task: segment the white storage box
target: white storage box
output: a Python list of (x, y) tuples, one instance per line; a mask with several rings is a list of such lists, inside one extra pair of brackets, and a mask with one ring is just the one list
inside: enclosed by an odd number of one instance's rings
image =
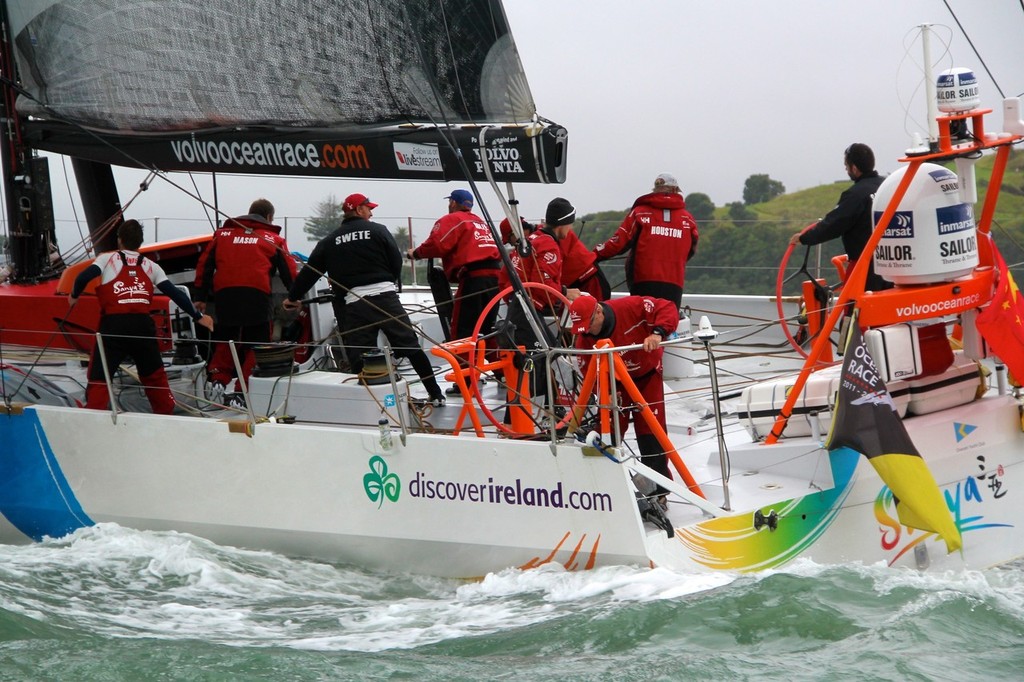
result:
[[(692, 345), (682, 346), (665, 347), (663, 358), (663, 379), (670, 380), (697, 376), (694, 366), (694, 351)], [(690, 318), (682, 317), (672, 338), (689, 336), (691, 329)]]
[(865, 343), (885, 383), (898, 379), (906, 379), (922, 374), (923, 368), (919, 339), (916, 327), (909, 323), (901, 323), (880, 328), (867, 330), (864, 334)]
[(961, 317), (962, 342), (964, 354), (967, 358), (978, 360), (984, 359), (990, 357), (990, 350), (988, 344), (981, 335), (976, 326), (976, 320), (980, 310), (978, 309), (971, 309), (963, 312)]
[(923, 415), (971, 402), (976, 398), (981, 379), (977, 363), (960, 351), (955, 351), (953, 365), (943, 373), (909, 381), (909, 396), (908, 413), (915, 415)]
[[(830, 427), (840, 381), (841, 365), (836, 365), (811, 374), (794, 406), (783, 436), (788, 437), (807, 436), (812, 434), (812, 413), (817, 413), (820, 437), (825, 438)], [(796, 374), (776, 380), (749, 386), (742, 391), (738, 417), (752, 438), (759, 441), (768, 435), (796, 380)], [(903, 380), (902, 381), (885, 382), (901, 417), (906, 413), (909, 400), (909, 388)]]
[(386, 409), (386, 414), (397, 417), (397, 410), (402, 410), (404, 420), (409, 418), (407, 400), (409, 391), (407, 381), (403, 378), (397, 379), (398, 397), (390, 382), (365, 386), (356, 381), (355, 375), (339, 372), (313, 371), (293, 376), (260, 377), (252, 376), (249, 383), (250, 401), (256, 416), (274, 413), (277, 417), (287, 413), (300, 421), (375, 426)]

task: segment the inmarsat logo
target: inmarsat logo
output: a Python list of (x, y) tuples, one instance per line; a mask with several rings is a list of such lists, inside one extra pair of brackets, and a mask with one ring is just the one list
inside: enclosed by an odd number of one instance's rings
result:
[[(887, 226), (883, 236), (887, 239), (896, 238), (913, 238), (914, 234), (913, 213), (908, 211), (897, 211)], [(881, 213), (876, 211), (875, 216), (876, 223), (879, 220)]]
[(372, 502), (378, 502), (378, 509), (382, 507), (385, 497), (392, 502), (398, 502), (401, 489), (401, 483), (399, 477), (393, 473), (389, 473), (387, 464), (381, 456), (377, 455), (368, 460), (370, 471), (364, 475), (363, 481), (366, 494)]
[(947, 182), (951, 180), (957, 180), (957, 175), (948, 169), (940, 168), (926, 173), (937, 183)]

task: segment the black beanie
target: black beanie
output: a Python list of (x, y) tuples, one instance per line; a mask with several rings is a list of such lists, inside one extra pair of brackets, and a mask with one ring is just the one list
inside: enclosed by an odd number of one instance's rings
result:
[(549, 202), (546, 212), (545, 221), (546, 224), (553, 227), (571, 224), (575, 221), (575, 208), (565, 198), (557, 197)]

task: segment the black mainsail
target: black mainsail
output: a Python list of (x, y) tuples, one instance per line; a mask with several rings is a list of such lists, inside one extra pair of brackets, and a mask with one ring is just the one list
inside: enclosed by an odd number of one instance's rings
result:
[(397, 179), (468, 180), (446, 138), (455, 141), (474, 179), (485, 179), (477, 135), (480, 124), (499, 127), (486, 135), (494, 180), (518, 182), (563, 182), (565, 130), (539, 118), (501, 3), (497, 0), (376, 0), (370, 1), (238, 0), (91, 0), (7, 1), (22, 88), (17, 111), (31, 117), (23, 126), (24, 139), (32, 147), (110, 164), (160, 169)]
[(47, 278), (53, 216), (14, 207), (42, 205), (37, 195), (45, 180), (45, 164), (36, 164), (35, 149), (72, 156), (91, 231), (120, 209), (109, 165), (155, 170), (416, 180), (549, 183), (565, 181), (567, 131), (538, 115), (500, 0), (82, 0), (6, 0), (4, 21), (6, 37), (2, 70), (6, 113), (5, 178), (17, 280)]

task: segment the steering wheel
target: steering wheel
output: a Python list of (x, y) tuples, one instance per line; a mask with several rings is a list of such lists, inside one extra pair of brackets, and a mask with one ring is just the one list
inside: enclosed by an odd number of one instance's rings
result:
[[(491, 423), (502, 432), (511, 436), (522, 436), (518, 432), (512, 431), (509, 427), (496, 417), (487, 405), (480, 394), (478, 380), (480, 372), (476, 370), (475, 357), (480, 337), (481, 327), (488, 314), (494, 306), (498, 305), (504, 297), (513, 291), (513, 287), (509, 286), (498, 292), (483, 309), (476, 323), (471, 338), (472, 342), (467, 357), (467, 361), (470, 368), (469, 384), (474, 398), (484, 414)], [(537, 289), (545, 291), (559, 300), (568, 308), (571, 302), (559, 291), (545, 284), (530, 282), (523, 282), (523, 287), (527, 289)], [(573, 415), (573, 410), (568, 410), (566, 416), (553, 427), (559, 429), (567, 426)]]
[[(790, 242), (781, 260), (777, 275), (775, 292), (778, 320), (785, 336), (794, 350), (804, 358), (808, 358), (808, 352), (802, 347), (814, 341), (817, 335), (809, 336), (806, 316), (815, 314), (820, 316), (820, 321), (817, 327), (821, 329), (828, 313), (829, 305), (832, 299), (832, 288), (819, 283), (817, 278), (813, 277), (807, 267), (812, 246), (806, 246), (802, 265), (799, 270), (785, 278), (785, 272), (796, 245)], [(787, 318), (783, 309), (783, 286), (802, 274), (805, 275), (806, 281), (811, 282), (814, 289), (816, 301), (820, 304), (815, 311), (804, 310), (803, 321), (797, 320), (796, 333), (791, 332), (791, 320)]]

